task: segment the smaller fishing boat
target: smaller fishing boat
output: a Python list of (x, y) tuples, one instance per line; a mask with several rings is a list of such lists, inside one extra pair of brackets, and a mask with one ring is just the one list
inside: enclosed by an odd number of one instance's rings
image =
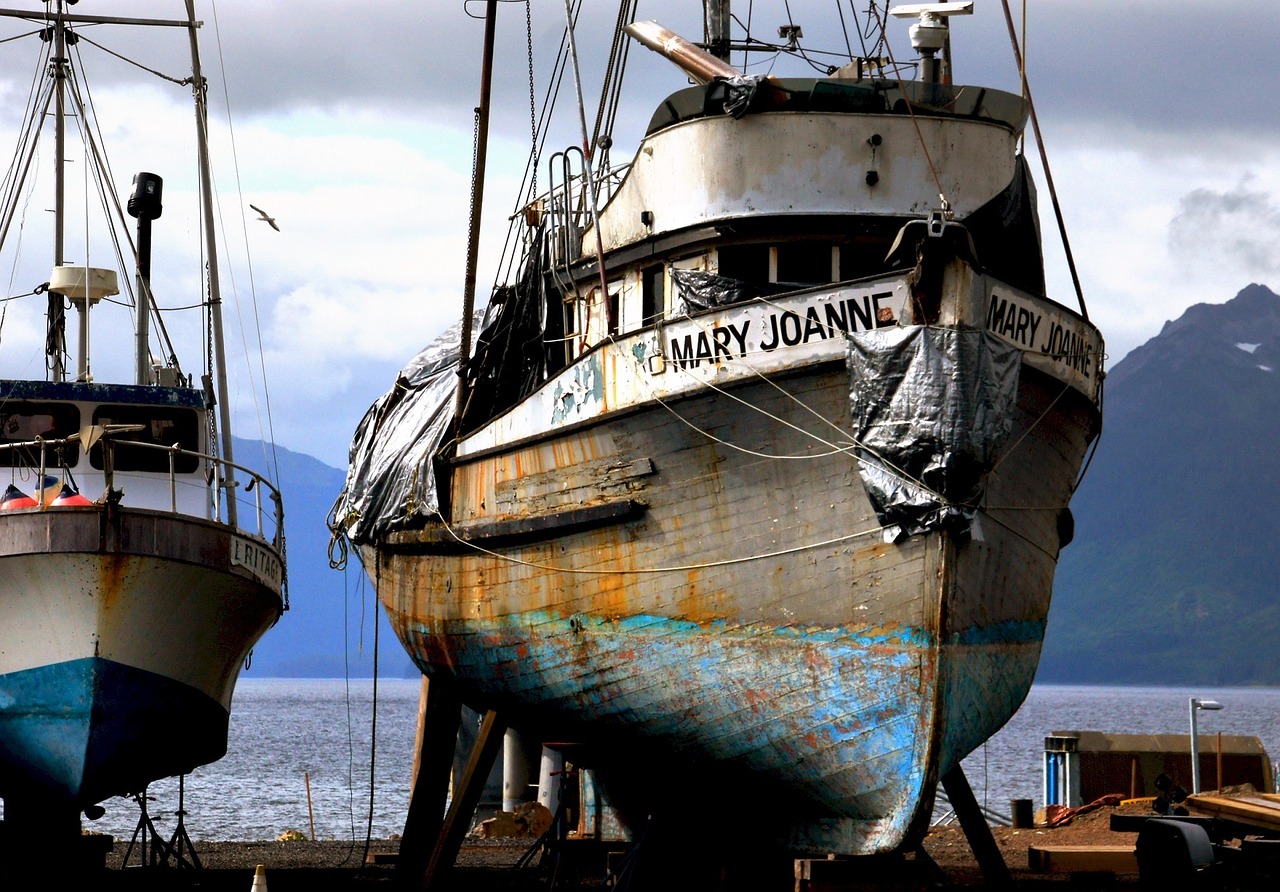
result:
[[(0, 10), (4, 22), (26, 21), (38, 55), (26, 124), (0, 205), (0, 252), (7, 269), (37, 270), (36, 286), (20, 298), (47, 300), (45, 374), (37, 379), (0, 379), (0, 474), (7, 478), (0, 504), (0, 790), (8, 836), (45, 839), (79, 832), (80, 813), (115, 795), (140, 794), (152, 780), (186, 773), (225, 755), (234, 683), (252, 647), (286, 610), (282, 499), (273, 483), (233, 459), (207, 146), (205, 99), (192, 1), (181, 20), (123, 19), (68, 11), (75, 0), (49, 0), (30, 11)], [(117, 25), (185, 31), (190, 37), (192, 68), (185, 83), (194, 87), (201, 223), (205, 239), (197, 253), (207, 278), (202, 289), (178, 302), (203, 305), (208, 366), (198, 376), (181, 367), (169, 335), (168, 315), (151, 283), (151, 230), (163, 209), (161, 176), (138, 172), (125, 205), (119, 200), (84, 77), (86, 45), (106, 48)], [(33, 239), (8, 237), (45, 224), (21, 218), (35, 183), (43, 122), (53, 127), (54, 195), (52, 274), (27, 260)], [(72, 162), (85, 172), (84, 189), (105, 205), (91, 237), (82, 219), (71, 225), (69, 186), (63, 174)], [(104, 366), (133, 349), (133, 379), (115, 383), (97, 380), (92, 364), (94, 340), (107, 343)], [(73, 357), (66, 349), (69, 310), (74, 310), (78, 347)], [(84, 242), (73, 260), (69, 240), (84, 227)], [(107, 341), (127, 311), (134, 324)], [(113, 266), (98, 265), (98, 253), (111, 253)], [(67, 137), (71, 122), (80, 129), (73, 144)], [(0, 353), (7, 370), (15, 360)]]

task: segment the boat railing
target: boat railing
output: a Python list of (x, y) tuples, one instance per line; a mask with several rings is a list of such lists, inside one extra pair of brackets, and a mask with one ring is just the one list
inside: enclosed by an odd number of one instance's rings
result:
[[(176, 514), (181, 513), (178, 508), (179, 474), (177, 467), (179, 457), (189, 457), (206, 462), (206, 485), (212, 485), (216, 479), (218, 487), (227, 491), (229, 498), (238, 498), (233, 492), (239, 485), (235, 472), (240, 472), (250, 478), (243, 491), (253, 493), (257, 536), (279, 550), (283, 541), (283, 505), (280, 490), (265, 477), (250, 468), (214, 455), (184, 448), (179, 444), (167, 445), (126, 440), (115, 440), (104, 437), (99, 441), (104, 447), (103, 469), (108, 488), (112, 485), (114, 458), (114, 450), (123, 447), (152, 450), (166, 453), (168, 461), (169, 510)], [(38, 450), (37, 480), (43, 480), (50, 469), (58, 470), (62, 465), (49, 463), (50, 449), (81, 448), (80, 439), (77, 435), (69, 438), (47, 439), (38, 437), (33, 440), (0, 444), (0, 453), (24, 450)], [(213, 497), (213, 520), (223, 523), (223, 498)], [(264, 489), (271, 504), (272, 525), (269, 538), (265, 519), (268, 513), (264, 505)], [(37, 506), (41, 511), (51, 506), (42, 499), (36, 499)], [(246, 528), (240, 528), (243, 532), (256, 532)]]
[[(580, 147), (570, 147), (564, 151), (554, 153), (548, 161), (550, 188), (535, 200), (532, 207), (540, 208), (548, 223), (548, 242), (552, 267), (567, 267), (581, 254), (581, 236), (590, 220), (585, 158)], [(601, 207), (610, 200), (629, 169), (630, 163), (593, 172), (597, 200)]]

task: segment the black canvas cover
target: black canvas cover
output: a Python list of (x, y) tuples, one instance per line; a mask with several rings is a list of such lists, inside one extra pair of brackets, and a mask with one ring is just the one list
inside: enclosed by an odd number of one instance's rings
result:
[(461, 326), (459, 322), (422, 350), (399, 374), (393, 387), (368, 410), (358, 426), (349, 453), (348, 477), (332, 512), (336, 532), (343, 532), (355, 544), (371, 543), (377, 535), (414, 517), (428, 518), (439, 512), (439, 492), (434, 470), (434, 458), (452, 428), (457, 390)]
[(939, 527), (967, 532), (983, 493), (983, 483), (1011, 430), (1020, 363), (1020, 350), (987, 335), (986, 331), (919, 326), (903, 326), (851, 334), (846, 358), (850, 374), (850, 395), (861, 475), (881, 523), (894, 535), (912, 535)]

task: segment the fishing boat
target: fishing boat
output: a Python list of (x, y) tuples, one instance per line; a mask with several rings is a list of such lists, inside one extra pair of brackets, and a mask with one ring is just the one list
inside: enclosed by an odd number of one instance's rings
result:
[[(191, 0), (178, 20), (116, 18), (89, 11), (71, 12), (73, 0), (48, 0), (29, 11), (3, 9), (0, 18), (24, 26), (35, 64), (22, 137), (5, 182), (0, 232), (6, 268), (35, 278), (5, 303), (26, 299), (48, 305), (42, 377), (0, 380), (0, 463), (7, 486), (0, 508), (0, 789), (9, 839), (44, 840), (80, 833), (80, 814), (98, 815), (109, 796), (140, 796), (152, 780), (184, 774), (225, 755), (233, 688), (253, 645), (285, 611), (282, 509), (278, 490), (268, 478), (237, 463), (232, 453), (203, 81)], [(163, 209), (163, 177), (137, 172), (126, 201), (100, 138), (109, 128), (97, 120), (86, 78), (96, 50), (109, 65), (128, 54), (122, 26), (189, 37), (192, 68), (167, 80), (196, 98), (192, 149), (199, 155), (198, 198), (190, 202), (204, 240), (189, 255), (205, 276), (200, 289), (173, 299), (165, 282), (152, 283), (152, 230)], [(213, 332), (203, 345), (209, 366), (194, 374), (181, 366), (168, 332), (184, 327), (168, 308), (198, 308)], [(32, 260), (34, 232), (47, 227), (46, 203), (29, 200), (46, 146), (53, 158), (52, 246)], [(4, 342), (6, 370), (20, 366), (21, 338), (11, 333)], [(120, 356), (119, 381), (98, 380), (93, 359), (108, 370)], [(66, 348), (69, 317), (78, 347), (74, 357)], [(193, 268), (184, 290), (201, 279)]]
[[(814, 58), (793, 21), (775, 43), (733, 33), (727, 2), (707, 2), (700, 44), (623, 9), (610, 60), (623, 58), (627, 36), (671, 59), (673, 92), (657, 105), (629, 164), (610, 166), (609, 102), (577, 147), (534, 158), (549, 180), (519, 197), (513, 221), (520, 259), (493, 292), (472, 345), (474, 265), (469, 266), (462, 321), (410, 363), (358, 426), (334, 522), (358, 549), (401, 643), (434, 687), (450, 687), (474, 709), (494, 710), (528, 738), (579, 745), (625, 822), (699, 809), (693, 796), (710, 801), (718, 817), (797, 854), (876, 855), (915, 846), (927, 828), (938, 784), (1018, 710), (1036, 673), (1058, 554), (1074, 533), (1068, 503), (1101, 424), (1103, 339), (1085, 313), (1048, 297), (1035, 188), (1020, 145), (1032, 106), (1027, 95), (952, 83), (950, 23), (973, 9), (969, 1), (888, 7), (874, 2), (870, 21), (911, 30), (914, 74), (882, 54), (845, 57), (815, 77), (756, 75), (731, 60), (755, 50)], [(489, 68), (483, 69), (475, 205), (482, 196)], [(577, 73), (577, 40), (567, 23), (563, 69)]]

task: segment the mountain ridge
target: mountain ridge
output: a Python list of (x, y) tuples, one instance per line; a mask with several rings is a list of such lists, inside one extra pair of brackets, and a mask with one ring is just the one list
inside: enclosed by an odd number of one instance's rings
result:
[(1280, 661), (1265, 658), (1280, 630), (1280, 605), (1274, 604), (1274, 573), (1265, 543), (1280, 537), (1280, 518), (1271, 507), (1280, 496), (1280, 461), (1271, 453), (1268, 421), (1280, 415), (1280, 296), (1255, 282), (1224, 304), (1197, 304), (1164, 325), (1160, 333), (1119, 361), (1106, 380), (1103, 434), (1096, 456), (1072, 503), (1077, 540), (1062, 552), (1038, 679), (1042, 681), (1121, 684), (1280, 684)]
[(330, 535), (326, 522), (330, 508), (344, 485), (346, 472), (304, 453), (256, 440), (233, 439), (236, 457), (263, 454), (265, 463), (277, 465), (285, 513), (286, 561), (290, 608), (255, 646), (244, 677), (370, 677), (375, 670), (374, 643), (378, 644), (378, 675), (414, 678), (418, 674), (393, 633), (357, 555), (348, 555), (347, 567), (341, 572), (330, 567)]

